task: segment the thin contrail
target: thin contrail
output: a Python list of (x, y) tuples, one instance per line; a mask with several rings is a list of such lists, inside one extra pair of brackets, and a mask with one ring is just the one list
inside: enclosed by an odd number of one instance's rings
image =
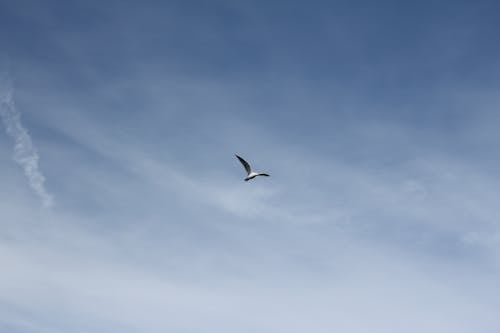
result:
[(30, 186), (41, 199), (44, 206), (49, 207), (53, 205), (53, 198), (45, 188), (45, 178), (39, 168), (39, 156), (37, 151), (33, 144), (30, 136), (26, 128), (22, 125), (20, 112), (16, 108), (14, 97), (14, 90), (10, 79), (6, 76), (0, 79), (0, 116), (4, 124), (7, 134), (13, 138), (15, 143), (13, 159), (22, 167), (27, 178)]

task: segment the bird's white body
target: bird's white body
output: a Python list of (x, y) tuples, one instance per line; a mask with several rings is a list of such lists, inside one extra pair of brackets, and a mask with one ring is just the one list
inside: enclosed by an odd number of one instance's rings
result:
[(252, 171), (250, 166), (249, 163), (244, 160), (244, 159), (237, 155), (235, 155), (244, 167), (247, 172), (247, 177), (243, 180), (248, 181), (258, 176), (269, 176), (268, 174), (264, 173), (259, 173)]
[(258, 176), (266, 175), (267, 177), (267, 174), (258, 173), (254, 172), (252, 172), (243, 180), (247, 181), (252, 179)]

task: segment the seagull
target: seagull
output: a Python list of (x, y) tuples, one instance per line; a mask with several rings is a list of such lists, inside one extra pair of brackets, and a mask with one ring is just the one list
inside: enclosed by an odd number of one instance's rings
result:
[(270, 174), (253, 172), (248, 162), (246, 161), (241, 157), (235, 154), (235, 155), (244, 167), (247, 173), (247, 177), (243, 180), (248, 181), (258, 176), (270, 176), (268, 175)]

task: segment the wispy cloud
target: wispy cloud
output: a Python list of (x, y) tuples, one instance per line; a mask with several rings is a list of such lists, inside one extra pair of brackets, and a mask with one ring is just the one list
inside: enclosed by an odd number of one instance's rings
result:
[(7, 134), (13, 138), (15, 143), (14, 148), (14, 160), (22, 167), (30, 185), (35, 192), (41, 199), (44, 206), (49, 207), (53, 205), (53, 198), (48, 192), (45, 187), (45, 178), (39, 168), (39, 155), (26, 128), (22, 125), (20, 112), (17, 110), (14, 99), (14, 89), (11, 81), (7, 74), (1, 79), (0, 88), (0, 115), (4, 124)]
[[(294, 0), (287, 7), (261, 2), (233, 6), (221, 0), (202, 7), (183, 2), (102, 5), (99, 1), (75, 1), (65, 4), (49, 0), (42, 7), (35, 1), (5, 2), (0, 13), (0, 107), (9, 136), (0, 133), (0, 262), (0, 332), (28, 333), (97, 332), (379, 332), (499, 332), (500, 224), (498, 168), (500, 137), (494, 125), (498, 122), (498, 46), (489, 43), (498, 27), (493, 10), (453, 4), (429, 11), (423, 6), (366, 5), (362, 13), (357, 6), (327, 4), (306, 7)], [(24, 144), (24, 154), (16, 153), (17, 162), (39, 175), (37, 185), (46, 196), (41, 168), (58, 209), (32, 209), (38, 200), (10, 155), (14, 145)], [(272, 177), (252, 182), (242, 182), (243, 170), (232, 154), (239, 153)], [(12, 80), (2, 80), (2, 51), (12, 56)]]

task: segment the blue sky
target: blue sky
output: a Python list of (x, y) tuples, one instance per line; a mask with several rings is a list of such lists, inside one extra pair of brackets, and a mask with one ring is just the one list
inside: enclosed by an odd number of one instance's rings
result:
[[(498, 4), (493, 1), (419, 1), (328, 1), (161, 1), (21, 1), (0, 3), (0, 113), (3, 125), (0, 134), (0, 330), (16, 333), (101, 332), (486, 332), (500, 332), (498, 285), (500, 274), (499, 148), (500, 62)], [(234, 153), (243, 156), (272, 177), (247, 182)]]

